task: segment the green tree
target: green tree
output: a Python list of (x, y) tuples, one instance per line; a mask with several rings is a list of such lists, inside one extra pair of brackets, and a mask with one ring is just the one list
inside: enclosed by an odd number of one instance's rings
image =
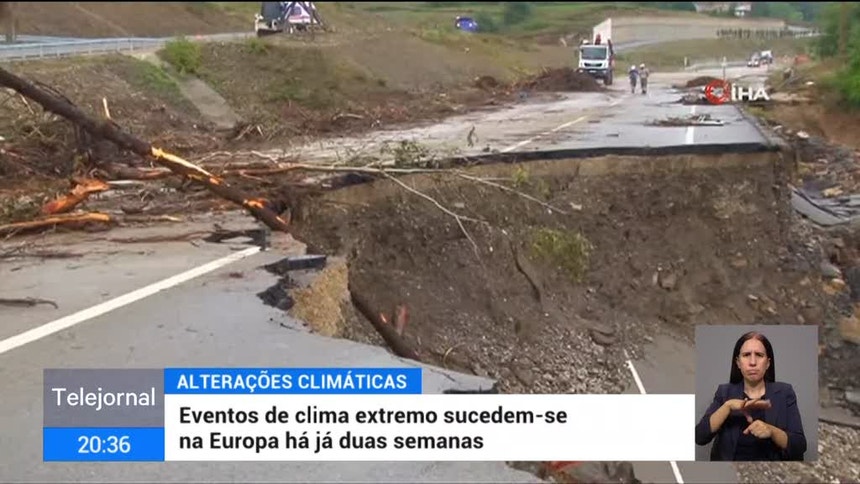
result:
[(510, 2), (505, 4), (503, 12), (503, 23), (508, 26), (516, 25), (525, 21), (531, 17), (533, 12), (531, 3), (526, 2)]
[[(818, 17), (822, 9), (828, 2), (789, 2), (802, 16), (802, 20), (808, 22), (814, 22)], [(761, 2), (755, 2), (756, 4)]]
[(765, 17), (781, 19), (791, 22), (799, 22), (804, 20), (804, 14), (798, 7), (797, 2), (751, 2), (752, 4), (750, 15), (757, 17)]
[(694, 2), (640, 2), (640, 6), (641, 5), (645, 7), (651, 7), (664, 10), (687, 11), (696, 11)]
[(769, 4), (770, 17), (781, 19), (792, 22), (803, 21), (803, 14), (788, 2), (764, 2)]
[(826, 6), (821, 13), (820, 20), (820, 24), (821, 36), (817, 39), (816, 48), (818, 55), (822, 57), (831, 57), (836, 55), (838, 51), (839, 33), (839, 8), (837, 4), (831, 3)]
[[(846, 44), (854, 44), (860, 29), (860, 4), (853, 2), (838, 3), (830, 2), (823, 7), (819, 17), (819, 26), (822, 34), (817, 43), (817, 53), (823, 57), (831, 57), (839, 54), (840, 41), (844, 35)], [(843, 26), (848, 28), (846, 32), (842, 31)], [(857, 48), (846, 45), (852, 49)]]
[(474, 16), (474, 19), (478, 25), (478, 31), (481, 32), (494, 33), (500, 31), (499, 26), (497, 22), (493, 16), (486, 12), (481, 12)]
[(833, 3), (825, 6), (821, 13), (820, 24), (822, 35), (818, 40), (817, 50), (819, 55), (823, 57), (834, 57), (840, 54), (840, 48), (844, 42), (846, 58), (844, 66), (836, 75), (832, 84), (838, 91), (847, 106), (860, 107), (860, 4), (851, 2)]

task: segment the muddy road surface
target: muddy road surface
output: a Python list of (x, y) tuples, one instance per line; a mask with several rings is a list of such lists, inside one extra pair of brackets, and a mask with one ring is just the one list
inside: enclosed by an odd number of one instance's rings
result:
[[(290, 153), (297, 154), (299, 159), (335, 162), (364, 157), (373, 159), (420, 158), (429, 160), (454, 156), (466, 157), (490, 155), (496, 153), (541, 153), (570, 150), (618, 151), (624, 149), (660, 148), (688, 152), (710, 149), (710, 145), (727, 146), (766, 143), (765, 139), (734, 106), (690, 106), (679, 103), (682, 93), (673, 86), (691, 78), (704, 75), (721, 75), (720, 71), (704, 71), (693, 73), (653, 74), (647, 94), (630, 92), (626, 79), (619, 77), (613, 86), (602, 92), (580, 92), (551, 94), (521, 92), (517, 102), (503, 107), (494, 106), (450, 118), (442, 123), (429, 123), (411, 128), (380, 131), (365, 135), (335, 138), (290, 148)], [(728, 76), (740, 78), (752, 85), (763, 82), (762, 71), (735, 68), (727, 72)], [(704, 116), (699, 125), (689, 122)]]
[[(257, 228), (241, 214), (196, 217), (195, 222), (130, 233), (74, 234), (3, 242), (2, 251), (24, 242), (29, 250), (66, 251), (65, 257), (4, 257), (0, 290), (7, 298), (42, 298), (57, 304), (0, 308), (0, 365), (5, 398), (0, 401), (0, 424), (17, 439), (3, 441), (0, 475), (11, 481), (77, 481), (97, 476), (117, 482), (244, 479), (258, 481), (457, 481), (534, 482), (529, 466), (500, 463), (180, 463), (115, 466), (104, 464), (46, 465), (41, 462), (42, 367), (277, 366), (387, 366), (420, 364), (393, 357), (371, 325), (349, 303), (349, 288), (360, 293), (383, 313), (403, 304), (410, 314), (401, 339), (418, 353), (426, 368), (425, 393), (496, 386), (502, 391), (529, 393), (693, 393), (693, 337), (695, 324), (791, 323), (822, 295), (792, 251), (788, 194), (784, 188), (788, 167), (767, 133), (732, 106), (687, 106), (676, 102), (681, 96), (656, 76), (648, 95), (628, 93), (621, 81), (609, 91), (523, 99), (513, 106), (466, 115), (440, 124), (304, 146), (302, 159), (328, 163), (344, 156), (394, 157), (398, 163), (423, 163), (434, 156), (497, 157), (457, 175), (416, 175), (349, 187), (305, 200), (295, 211), (293, 236), (274, 235), (263, 252), (245, 236), (213, 244), (197, 238), (167, 242), (145, 236), (212, 231), (212, 227)], [(735, 482), (738, 478), (731, 464), (636, 463), (636, 473), (644, 482)], [(264, 265), (301, 253), (328, 255), (325, 268), (278, 275), (265, 270)], [(691, 125), (689, 115), (718, 123)], [(385, 151), (386, 141), (403, 149)]]

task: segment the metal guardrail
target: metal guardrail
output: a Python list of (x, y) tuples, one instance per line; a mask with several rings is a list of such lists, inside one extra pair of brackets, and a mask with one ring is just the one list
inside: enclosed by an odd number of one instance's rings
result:
[(724, 63), (721, 61), (707, 61), (705, 62), (701, 62), (688, 66), (683, 69), (686, 71), (696, 71), (704, 69), (718, 69), (724, 67), (728, 68), (739, 67), (747, 67), (747, 61), (728, 61)]
[[(0, 61), (17, 61), (111, 53), (123, 53), (155, 49), (162, 47), (167, 43), (179, 37), (167, 37), (165, 38), (118, 38), (67, 40), (56, 42), (39, 42), (22, 44), (0, 45)], [(226, 41), (246, 38), (255, 36), (255, 33), (228, 33), (203, 36), (186, 37), (190, 40), (203, 42), (210, 41)]]
[(150, 49), (160, 47), (170, 39), (146, 39), (118, 38), (116, 39), (105, 39), (23, 44), (9, 45), (0, 48), (0, 60), (20, 60), (63, 57), (71, 56), (97, 54), (112, 52), (132, 52), (138, 50)]

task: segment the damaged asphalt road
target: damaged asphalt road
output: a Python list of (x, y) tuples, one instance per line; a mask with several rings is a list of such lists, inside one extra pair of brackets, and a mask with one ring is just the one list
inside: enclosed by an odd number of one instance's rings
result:
[[(106, 464), (43, 464), (41, 459), (42, 369), (60, 367), (281, 366), (415, 366), (391, 355), (386, 349), (314, 335), (278, 308), (290, 303), (286, 300), (264, 305), (260, 295), (277, 284), (279, 276), (263, 268), (304, 252), (299, 244), (260, 251), (249, 238), (207, 242), (159, 242), (135, 244), (85, 241), (99, 235), (67, 234), (52, 240), (57, 249), (85, 254), (76, 258), (0, 260), (4, 277), (0, 279), (0, 290), (6, 298), (43, 298), (58, 304), (24, 308), (0, 306), (0, 365), (5, 398), (0, 403), (0, 422), (16, 442), (3, 442), (0, 475), (11, 481), (83, 481), (94, 475), (116, 482), (135, 480), (177, 481), (234, 479), (283, 482), (289, 477), (297, 482), (342, 480), (387, 482), (452, 481), (539, 482), (537, 478), (499, 462), (377, 463), (162, 463), (113, 466)], [(542, 151), (618, 149), (691, 149), (767, 144), (768, 140), (731, 106), (685, 106), (669, 104), (678, 96), (655, 83), (648, 95), (626, 93), (618, 86), (610, 94), (572, 94), (555, 103), (527, 101), (506, 111), (472, 114), (430, 127), (376, 135), (369, 144), (379, 147), (379, 139), (418, 139), (435, 150), (449, 149), (468, 157), (495, 153), (539, 157)], [(493, 380), (434, 369), (424, 375), (425, 392), (492, 391)], [(693, 127), (648, 126), (655, 119), (703, 113), (725, 121), (723, 126)], [(199, 230), (211, 230), (215, 222), (232, 230), (256, 229), (243, 213), (199, 218)], [(681, 466), (684, 482), (707, 482), (707, 476), (732, 476), (726, 467), (706, 469), (692, 465)], [(660, 482), (676, 482), (677, 475), (670, 463), (652, 463), (640, 472)], [(334, 146), (317, 146), (307, 159), (332, 161)], [(648, 392), (688, 393), (686, 372), (677, 378), (678, 386)], [(679, 371), (688, 371), (687, 352), (671, 352)], [(143, 289), (130, 304), (109, 303), (116, 297)], [(369, 139), (338, 140), (339, 146), (366, 147)], [(479, 140), (470, 147), (465, 136), (474, 124)], [(650, 360), (668, 352), (657, 343)], [(513, 111), (518, 116), (515, 122), (504, 121)], [(645, 386), (656, 385), (644, 374)], [(120, 229), (111, 232), (111, 237), (122, 235)], [(630, 389), (636, 388), (631, 374)]]
[[(96, 475), (111, 482), (226, 480), (318, 482), (336, 480), (358, 480), (366, 482), (471, 481), (491, 478), (499, 482), (539, 482), (533, 475), (508, 468), (504, 463), (301, 463), (131, 463), (120, 467), (104, 463), (88, 464), (42, 463), (41, 448), (42, 402), (42, 369), (63, 367), (150, 368), (201, 366), (307, 366), (416, 366), (390, 355), (385, 349), (314, 335), (282, 311), (262, 304), (256, 295), (272, 285), (276, 278), (263, 267), (283, 260), (285, 255), (300, 256), (304, 248), (299, 244), (260, 253), (246, 238), (220, 244), (177, 242), (150, 244), (123, 244), (86, 241), (92, 236), (68, 233), (61, 242), (65, 250), (102, 252), (82, 259), (41, 261), (15, 260), (2, 262), (3, 273), (15, 275), (0, 282), (2, 294), (20, 298), (30, 294), (48, 295), (58, 303), (58, 309), (49, 306), (27, 309), (0, 307), (0, 318), (4, 323), (0, 340), (0, 364), (5, 396), (0, 404), (0, 425), (18, 438), (4, 442), (0, 473), (7, 482), (82, 482)], [(116, 297), (233, 254), (235, 261), (182, 283), (170, 286), (139, 300), (94, 317), (80, 316), (80, 323), (17, 347), (11, 337), (82, 310), (103, 304)], [(424, 374), (424, 393), (438, 393), (452, 389), (464, 391), (491, 388), (492, 380), (433, 369)], [(240, 229), (249, 225), (243, 213), (218, 218), (220, 225)], [(160, 268), (150, 263), (157, 250)], [(213, 220), (205, 220), (200, 227), (212, 227)], [(120, 272), (108, 267), (122, 263)]]
[[(621, 79), (606, 92), (560, 93), (553, 99), (543, 96), (527, 97), (517, 104), (491, 111), (480, 111), (452, 117), (441, 123), (405, 129), (393, 129), (361, 136), (340, 138), (311, 143), (290, 150), (301, 159), (324, 163), (332, 163), (353, 157), (368, 157), (382, 160), (396, 158), (400, 142), (411, 143), (412, 156), (429, 159), (455, 157), (470, 158), (495, 155), (542, 154), (549, 151), (593, 151), (603, 153), (623, 153), (642, 149), (691, 150), (706, 146), (712, 151), (738, 146), (764, 144), (770, 142), (732, 105), (683, 105), (677, 102), (681, 94), (670, 88), (672, 77), (662, 81), (656, 73), (647, 94), (631, 94)], [(672, 118), (686, 118), (691, 116), (720, 121), (713, 126), (660, 126), (653, 123)]]

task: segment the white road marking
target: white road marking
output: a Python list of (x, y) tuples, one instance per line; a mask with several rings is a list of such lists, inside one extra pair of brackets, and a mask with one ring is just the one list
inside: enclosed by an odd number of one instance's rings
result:
[[(644, 395), (647, 394), (641, 379), (632, 361), (628, 359), (626, 363), (631, 372), (640, 394)], [(670, 461), (670, 466), (674, 475), (677, 484), (684, 484), (684, 482), (679, 469), (676, 461)], [(625, 355), (627, 354), (625, 350)]]
[(520, 142), (510, 146), (501, 150), (501, 152), (506, 153), (517, 149), (530, 143), (536, 139), (538, 137), (534, 137)]
[(564, 129), (568, 127), (578, 123), (588, 118), (587, 116), (583, 116), (577, 119), (570, 121), (558, 126), (547, 132), (543, 133), (538, 136), (543, 136), (547, 134), (553, 133), (559, 130)]
[[(543, 137), (576, 124), (588, 118), (588, 116), (582, 116), (574, 120), (562, 124), (548, 131), (539, 134), (531, 138), (519, 142), (501, 150), (502, 153), (508, 153), (531, 143)], [(627, 96), (626, 95), (621, 98), (617, 99), (609, 104), (610, 107), (614, 107), (624, 100)]]
[(251, 247), (189, 270), (107, 301), (45, 324), (6, 339), (0, 342), (0, 354), (10, 351), (111, 311), (117, 309), (208, 273), (259, 252), (261, 247)]
[(676, 480), (677, 484), (684, 484), (680, 471), (678, 467), (677, 462), (673, 461), (670, 461), (670, 465), (671, 467)]
[(582, 116), (574, 120), (562, 124), (548, 131), (538, 134), (531, 138), (524, 140), (513, 145), (503, 149), (501, 152), (506, 153), (515, 150), (533, 142), (537, 140), (542, 137), (566, 128), (587, 119), (587, 116)]
[(627, 365), (631, 372), (640, 394), (644, 395), (647, 394), (645, 390), (644, 386), (636, 369), (631, 360), (627, 360)]
[[(689, 145), (694, 143), (694, 126), (688, 126), (686, 131), (685, 144)], [(691, 115), (695, 115), (696, 107), (694, 104), (691, 108)]]

